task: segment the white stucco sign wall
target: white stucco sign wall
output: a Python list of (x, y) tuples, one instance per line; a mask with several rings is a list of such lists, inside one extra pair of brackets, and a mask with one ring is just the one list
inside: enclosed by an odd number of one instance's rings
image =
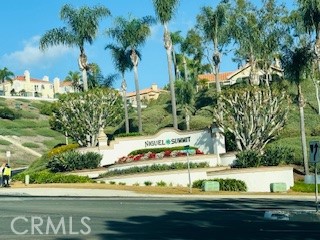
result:
[(156, 134), (152, 136), (144, 136), (130, 137), (118, 138), (113, 141), (111, 141), (109, 146), (99, 146), (99, 148), (93, 149), (88, 149), (84, 151), (93, 151), (101, 153), (104, 156), (101, 162), (101, 166), (113, 164), (120, 158), (127, 155), (131, 152), (135, 150), (149, 148), (170, 148), (178, 146), (187, 146), (185, 145), (193, 146), (198, 148), (206, 154), (213, 154), (218, 152), (221, 153), (225, 153), (225, 145), (224, 138), (223, 134), (214, 134), (211, 128), (203, 130), (197, 131), (182, 131), (176, 130), (172, 128), (165, 128), (160, 131)]

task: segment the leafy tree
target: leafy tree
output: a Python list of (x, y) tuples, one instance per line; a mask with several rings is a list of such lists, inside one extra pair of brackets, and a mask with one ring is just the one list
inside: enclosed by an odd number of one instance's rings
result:
[(147, 16), (139, 19), (130, 17), (128, 20), (122, 17), (118, 17), (115, 19), (114, 28), (107, 29), (107, 34), (113, 38), (117, 42), (122, 46), (125, 47), (130, 57), (133, 66), (135, 83), (136, 95), (137, 106), (138, 118), (138, 123), (139, 133), (143, 132), (142, 131), (141, 104), (140, 95), (138, 75), (138, 65), (141, 55), (139, 52), (138, 47), (142, 46), (145, 42), (147, 38), (151, 33), (150, 26), (155, 22), (154, 18), (150, 16)]
[(129, 124), (128, 110), (126, 93), (127, 91), (127, 84), (125, 78), (125, 72), (128, 70), (132, 69), (132, 63), (130, 59), (130, 56), (127, 54), (126, 47), (120, 47), (112, 44), (108, 44), (105, 49), (110, 49), (113, 60), (115, 67), (121, 74), (122, 78), (121, 89), (123, 93), (123, 98), (125, 114), (125, 125), (126, 133), (130, 133)]
[(284, 9), (280, 6), (278, 7), (275, 0), (267, 0), (263, 1), (263, 6), (259, 9), (247, 0), (235, 0), (236, 4), (232, 10), (229, 19), (230, 30), (231, 36), (237, 46), (235, 54), (239, 59), (244, 60), (250, 64), (251, 68), (249, 79), (251, 85), (259, 85), (260, 83), (259, 71), (262, 67), (260, 66), (264, 64), (264, 68), (269, 69), (276, 54), (279, 54), (279, 47), (281, 46), (280, 42), (285, 35), (282, 28), (282, 13), (284, 13)]
[(87, 62), (87, 57), (84, 50), (84, 45), (87, 41), (87, 43), (92, 44), (96, 36), (98, 31), (99, 21), (102, 18), (110, 15), (110, 11), (106, 7), (100, 6), (91, 7), (84, 6), (78, 9), (73, 8), (71, 5), (67, 4), (61, 8), (60, 15), (60, 19), (66, 23), (68, 27), (56, 28), (52, 29), (48, 31), (41, 37), (40, 42), (40, 49), (43, 50), (47, 49), (50, 46), (62, 44), (66, 45), (70, 47), (78, 47), (80, 50), (80, 54), (78, 62), (81, 73), (82, 71), (83, 88), (86, 92), (88, 90), (87, 73), (90, 67)]
[(171, 101), (173, 118), (173, 128), (178, 129), (177, 115), (176, 104), (175, 92), (174, 81), (174, 77), (172, 69), (172, 41), (170, 35), (169, 29), (168, 28), (168, 24), (172, 18), (178, 5), (179, 1), (180, 0), (153, 0), (153, 3), (155, 10), (156, 15), (159, 21), (160, 21), (164, 28), (164, 46), (166, 50), (168, 66), (169, 80), (171, 97)]
[(218, 113), (219, 109), (216, 110), (214, 115), (219, 126), (220, 126), (234, 134), (236, 140), (237, 148), (242, 151), (245, 150), (251, 150), (262, 151), (268, 142), (272, 140), (283, 127), (286, 120), (289, 108), (288, 107), (289, 104), (287, 95), (283, 92), (272, 91), (268, 88), (248, 87), (250, 88), (236, 89), (231, 89), (228, 91), (224, 91), (220, 96), (220, 101), (222, 101), (224, 106), (223, 110), (224, 120)]
[[(197, 80), (198, 74), (200, 72), (207, 72), (209, 71), (208, 66), (208, 64), (203, 64), (202, 62), (204, 55), (204, 51), (202, 43), (202, 38), (196, 29), (190, 29), (187, 33), (186, 37), (181, 43), (181, 52), (189, 57), (191, 57), (190, 65), (188, 69), (189, 74), (191, 80)], [(184, 72), (186, 72), (186, 66)], [(196, 86), (197, 82), (195, 82)], [(183, 63), (185, 62), (184, 60)]]
[(69, 136), (73, 138), (80, 146), (89, 147), (96, 146), (98, 142), (98, 138), (99, 130), (104, 128), (108, 125), (114, 124), (112, 123), (118, 120), (122, 113), (121, 95), (115, 90), (104, 88), (105, 89), (99, 88), (84, 92), (67, 94), (62, 95), (54, 108), (53, 120), (63, 133), (67, 132)]
[(7, 81), (11, 83), (12, 85), (14, 74), (14, 73), (10, 71), (7, 67), (2, 68), (4, 69), (0, 69), (0, 81), (3, 85), (3, 95), (5, 95), (5, 82)]

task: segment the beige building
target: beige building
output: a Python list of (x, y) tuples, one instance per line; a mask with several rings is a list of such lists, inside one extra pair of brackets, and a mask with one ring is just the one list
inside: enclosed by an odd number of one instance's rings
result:
[[(168, 91), (161, 89), (158, 88), (157, 84), (152, 84), (150, 88), (140, 90), (140, 97), (141, 101), (143, 101), (148, 102), (148, 101), (157, 99), (162, 92), (168, 92)], [(129, 92), (125, 95), (127, 96), (127, 101), (133, 105), (131, 106), (137, 106), (136, 99), (136, 92)]]
[[(250, 64), (246, 64), (246, 65), (242, 67), (235, 71), (225, 72), (219, 73), (218, 77), (221, 84), (222, 85), (232, 85), (236, 83), (236, 82), (245, 81), (249, 78), (251, 71), (251, 66)], [(206, 87), (215, 87), (215, 75), (213, 74), (202, 74), (198, 75), (198, 82), (197, 89), (198, 89), (205, 86)], [(283, 76), (283, 71), (278, 64), (276, 65), (271, 67), (271, 74), (274, 75), (281, 77)], [(258, 76), (263, 76), (267, 74), (264, 71), (260, 69), (258, 72)]]
[(74, 88), (72, 86), (71, 82), (66, 81), (62, 81), (58, 78), (54, 79), (53, 83), (50, 82), (48, 76), (44, 76), (43, 79), (36, 79), (30, 77), (30, 72), (26, 70), (23, 76), (18, 76), (14, 77), (12, 83), (8, 81), (0, 85), (0, 89), (3, 95), (8, 96), (23, 96), (28, 97), (51, 98), (55, 98), (55, 94), (59, 93), (60, 94), (71, 92), (74, 92)]

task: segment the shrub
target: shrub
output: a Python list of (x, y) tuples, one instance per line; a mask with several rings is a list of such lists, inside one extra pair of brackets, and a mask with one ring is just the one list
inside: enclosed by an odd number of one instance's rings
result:
[(0, 118), (5, 119), (12, 120), (19, 119), (21, 116), (21, 114), (14, 111), (6, 107), (2, 107), (4, 108), (0, 108)]
[(40, 107), (40, 113), (46, 115), (50, 116), (52, 114), (53, 110), (53, 104), (51, 103), (43, 103)]
[(1, 139), (0, 140), (0, 145), (7, 145), (5, 146), (10, 145), (12, 144), (12, 143), (8, 141)]
[[(52, 173), (46, 170), (37, 172), (29, 173), (28, 172), (29, 178), (29, 183), (32, 184), (56, 183), (79, 183), (94, 182), (90, 178), (82, 176), (72, 175), (67, 175), (59, 173)], [(19, 180), (24, 182), (26, 173), (24, 172), (18, 174), (13, 177), (14, 180)]]
[(32, 142), (25, 142), (27, 143), (23, 143), (22, 146), (29, 148), (37, 148), (41, 147), (37, 144)]
[(205, 179), (194, 181), (192, 185), (193, 188), (197, 188), (201, 189), (204, 181), (218, 181), (220, 186), (220, 191), (247, 191), (247, 187), (244, 181), (235, 179), (223, 179), (220, 178), (216, 179)]
[(246, 150), (236, 154), (237, 159), (234, 167), (238, 168), (242, 168), (257, 167), (261, 165), (261, 156), (257, 151), (251, 150)]
[(264, 166), (277, 166), (280, 164), (290, 164), (294, 162), (294, 159), (295, 157), (293, 149), (288, 147), (282, 146), (274, 146), (267, 148), (261, 159), (261, 164)]
[[(163, 164), (156, 164), (145, 166), (139, 167), (137, 166), (124, 169), (112, 170), (100, 175), (100, 177), (108, 177), (120, 175), (131, 174), (139, 173), (156, 172), (174, 170), (179, 170), (186, 169), (188, 168), (187, 163), (177, 162), (169, 165)], [(210, 165), (206, 162), (192, 163), (191, 161), (190, 166), (190, 168), (204, 168), (209, 166)]]
[(47, 155), (50, 157), (64, 152), (74, 149), (78, 148), (80, 146), (77, 144), (67, 144), (69, 145), (64, 145), (54, 148), (50, 151), (49, 151)]
[(47, 168), (51, 170), (49, 171), (56, 172), (61, 172), (77, 170), (97, 168), (99, 165), (102, 158), (102, 155), (98, 153), (90, 152), (89, 152), (82, 154), (73, 150), (70, 150), (54, 156), (50, 159), (47, 165)]
[(163, 187), (167, 186), (166, 182), (165, 182), (161, 180), (161, 181), (156, 183), (158, 187), (159, 186)]
[(145, 186), (151, 186), (152, 184), (152, 182), (150, 181), (146, 181), (144, 182)]

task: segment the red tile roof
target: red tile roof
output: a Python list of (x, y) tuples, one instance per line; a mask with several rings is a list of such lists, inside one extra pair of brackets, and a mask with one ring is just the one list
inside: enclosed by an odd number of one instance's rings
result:
[(66, 81), (66, 80), (62, 82), (60, 82), (60, 87), (67, 86), (72, 86), (72, 82), (70, 81)]
[[(148, 89), (144, 89), (139, 91), (140, 93), (140, 95), (148, 94), (154, 92), (154, 93), (158, 93), (166, 91), (166, 90), (159, 89), (155, 90), (151, 88), (146, 88)], [(131, 92), (127, 93), (127, 97), (129, 97), (136, 96), (136, 92), (134, 91), (135, 92)]]
[[(30, 77), (30, 82), (39, 82), (43, 83), (52, 84), (48, 81), (42, 80), (31, 78)], [(14, 80), (25, 81), (25, 76), (16, 76), (14, 79)]]
[[(198, 75), (198, 80), (206, 80), (210, 82), (215, 82), (215, 75), (213, 74), (202, 74)], [(223, 72), (218, 74), (219, 80), (221, 81), (225, 81), (229, 79), (229, 76), (233, 74), (234, 72), (235, 71), (229, 72)]]

